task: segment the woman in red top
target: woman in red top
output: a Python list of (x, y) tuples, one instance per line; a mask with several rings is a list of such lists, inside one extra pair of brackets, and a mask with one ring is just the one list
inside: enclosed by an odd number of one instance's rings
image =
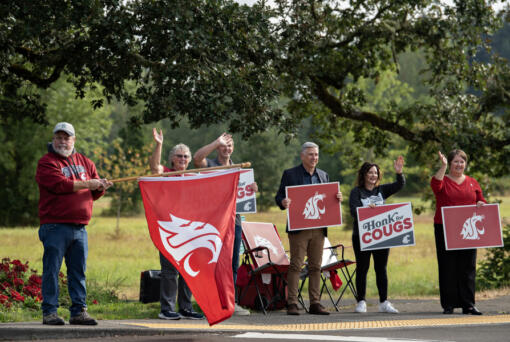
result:
[[(482, 206), (486, 201), (483, 196), (480, 186), (476, 180), (464, 174), (468, 159), (466, 154), (461, 150), (455, 149), (449, 153), (447, 158), (439, 151), (439, 158), (442, 166), (431, 179), (431, 186), (436, 198), (436, 210), (434, 218), (435, 235), (439, 274), (440, 299), (444, 314), (453, 314), (454, 308), (461, 307), (463, 314), (481, 315), (482, 314), (475, 306), (475, 291), (476, 261), (477, 249), (455, 250), (446, 250), (445, 246), (441, 207), (446, 206), (475, 205)], [(447, 166), (449, 166), (449, 171), (446, 175)]]

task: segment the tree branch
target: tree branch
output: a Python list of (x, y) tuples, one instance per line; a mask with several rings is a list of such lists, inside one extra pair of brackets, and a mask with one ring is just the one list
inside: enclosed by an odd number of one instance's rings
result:
[(329, 93), (326, 88), (319, 80), (315, 79), (314, 81), (314, 92), (321, 102), (329, 108), (333, 114), (339, 117), (361, 122), (367, 122), (379, 129), (396, 134), (408, 141), (416, 143), (422, 143), (426, 141), (433, 141), (438, 142), (440, 141), (431, 131), (423, 132), (414, 132), (403, 126), (397, 123), (383, 118), (374, 113), (363, 111), (353, 110), (346, 110), (338, 99)]
[[(341, 48), (346, 46), (352, 42), (356, 37), (359, 37), (363, 35), (363, 32), (366, 32), (368, 28), (369, 27), (378, 19), (379, 19), (382, 14), (392, 6), (388, 5), (378, 10), (380, 11), (371, 19), (365, 23), (362, 24), (360, 28), (349, 35), (348, 35), (346, 39), (335, 44), (331, 44), (327, 46), (330, 48)], [(373, 38), (374, 34), (375, 33), (371, 31), (371, 37)]]
[(8, 67), (9, 71), (23, 79), (29, 81), (34, 84), (43, 89), (47, 88), (54, 82), (58, 79), (66, 64), (62, 62), (55, 66), (51, 75), (47, 78), (42, 78), (18, 64), (14, 64)]
[(130, 56), (137, 62), (146, 67), (163, 67), (166, 65), (162, 64), (164, 63), (151, 61), (145, 58), (141, 55), (137, 53), (130, 54)]
[(42, 56), (39, 54), (35, 53), (30, 49), (23, 46), (16, 46), (15, 49), (15, 51), (25, 57), (28, 61), (33, 62), (37, 61), (42, 59)]

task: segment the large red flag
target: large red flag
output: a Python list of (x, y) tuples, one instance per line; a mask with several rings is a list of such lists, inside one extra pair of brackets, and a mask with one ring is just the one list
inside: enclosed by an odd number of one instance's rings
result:
[(239, 169), (235, 169), (216, 173), (186, 177), (146, 177), (139, 180), (150, 236), (156, 247), (176, 268), (184, 278), (210, 325), (218, 323), (230, 317), (234, 310), (235, 293), (232, 270), (232, 259), (235, 223), (236, 193), (239, 176)]

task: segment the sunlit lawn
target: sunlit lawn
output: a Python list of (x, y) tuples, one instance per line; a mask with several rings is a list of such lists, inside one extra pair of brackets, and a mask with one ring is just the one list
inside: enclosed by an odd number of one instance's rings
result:
[[(391, 250), (388, 266), (389, 288), (389, 295), (391, 298), (400, 297), (420, 297), (438, 294), (437, 267), (435, 255), (435, 247), (432, 223), (416, 222), (415, 225), (416, 245), (411, 247), (395, 248)], [(255, 221), (272, 222), (276, 224), (286, 250), (289, 248), (287, 235), (285, 232), (285, 225), (286, 216), (285, 212), (275, 208), (273, 208), (270, 212), (253, 215), (246, 215), (246, 221)], [(354, 260), (354, 253), (352, 249), (352, 230), (345, 230), (343, 226), (339, 227), (329, 228), (328, 237), (333, 245), (341, 243), (346, 246), (345, 253), (346, 259)], [(377, 297), (377, 289), (375, 283), (375, 275), (371, 267), (368, 275), (367, 292), (368, 297)], [(431, 220), (430, 214), (426, 216)], [(416, 221), (422, 221), (423, 217)]]
[[(158, 254), (150, 238), (144, 214), (134, 217), (120, 218), (120, 236), (115, 236), (116, 218), (103, 217), (98, 214), (106, 204), (107, 199), (101, 199), (96, 203), (94, 215), (88, 227), (89, 241), (89, 253), (87, 271), (88, 278), (106, 286), (114, 286), (122, 299), (137, 300), (139, 295), (140, 273), (145, 270), (160, 268)], [(438, 296), (437, 268), (432, 220), (432, 213), (428, 212), (414, 218), (415, 222), (416, 246), (391, 249), (388, 267), (389, 285), (389, 298)], [(32, 268), (42, 271), (42, 257), (43, 249), (38, 237), (37, 227), (28, 227), (24, 228), (0, 228), (0, 256), (29, 262)], [(284, 246), (288, 251), (288, 240), (285, 231), (286, 212), (273, 208), (268, 212), (246, 215), (246, 221), (272, 222), (277, 225)], [(351, 231), (340, 227), (329, 228), (329, 238), (332, 244), (341, 243), (351, 247)], [(375, 276), (371, 267), (368, 277), (367, 297), (377, 298)], [(510, 222), (510, 197), (506, 197), (500, 208), (502, 221)], [(104, 308), (98, 307), (98, 311), (107, 310), (103, 317), (119, 317)], [(354, 259), (352, 248), (347, 247), (345, 258)], [(410, 198), (395, 198), (399, 201), (416, 201)], [(484, 249), (479, 252), (479, 260), (484, 256)], [(157, 305), (153, 305), (151, 310), (157, 310)]]

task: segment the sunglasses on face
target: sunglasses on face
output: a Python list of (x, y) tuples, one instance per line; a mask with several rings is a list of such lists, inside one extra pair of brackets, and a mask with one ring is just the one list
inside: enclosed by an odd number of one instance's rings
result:
[(185, 154), (175, 154), (174, 156), (178, 158), (188, 159), (190, 156)]

